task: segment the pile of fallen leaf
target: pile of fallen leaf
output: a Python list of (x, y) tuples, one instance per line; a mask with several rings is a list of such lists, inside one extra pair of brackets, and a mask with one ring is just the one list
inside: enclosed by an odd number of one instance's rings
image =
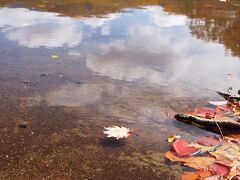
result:
[(238, 117), (240, 114), (240, 90), (238, 91), (238, 95), (231, 93), (232, 88), (231, 87), (227, 90), (229, 91), (226, 93), (218, 91), (216, 92), (226, 100), (224, 101), (209, 101), (209, 103), (215, 106), (215, 111), (211, 111), (210, 113), (210, 117), (207, 116), (209, 115), (205, 113), (205, 117), (210, 119), (216, 117), (214, 116), (221, 117), (234, 117), (238, 118)]
[(239, 139), (240, 125), (240, 90), (238, 91), (238, 95), (234, 94), (233, 95), (229, 89), (227, 93), (221, 92), (216, 92), (226, 100), (220, 101), (209, 101), (210, 106), (201, 108), (195, 108), (193, 112), (189, 112), (182, 114), (176, 114), (175, 117), (178, 121), (184, 122), (190, 124), (196, 125), (201, 127), (210, 129), (215, 132), (219, 132), (223, 135), (224, 134), (233, 134), (233, 130)]
[(192, 179), (190, 180), (199, 179), (240, 179), (240, 144), (232, 142), (223, 140), (216, 137), (203, 137), (195, 141), (190, 143), (179, 136), (173, 136), (168, 139), (172, 146), (172, 150), (167, 152), (165, 155), (167, 159), (176, 162), (180, 162), (182, 165), (190, 167), (194, 169), (194, 171), (185, 171), (182, 175), (182, 179)]
[(210, 104), (214, 106), (214, 108), (196, 108), (192, 114), (196, 114), (197, 116), (209, 119), (218, 118), (226, 119), (229, 118), (238, 118), (240, 114), (240, 90), (238, 91), (238, 95), (231, 93), (232, 88), (231, 87), (227, 90), (228, 92), (226, 93), (218, 91), (217, 90), (217, 94), (218, 94), (226, 100), (222, 101), (209, 101), (209, 105)]

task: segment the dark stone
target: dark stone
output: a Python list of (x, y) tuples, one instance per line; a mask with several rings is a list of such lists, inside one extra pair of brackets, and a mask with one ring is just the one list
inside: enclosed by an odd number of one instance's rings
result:
[(45, 73), (41, 73), (40, 76), (42, 77), (46, 77), (48, 75)]
[(29, 81), (24, 81), (21, 83), (25, 84), (29, 84), (31, 82)]
[(124, 140), (122, 139), (116, 140), (118, 139), (112, 138), (102, 138), (104, 139), (100, 139), (100, 144), (104, 147), (118, 148), (126, 145)]
[(17, 127), (22, 128), (27, 128), (27, 124), (23, 123), (17, 125), (19, 126)]

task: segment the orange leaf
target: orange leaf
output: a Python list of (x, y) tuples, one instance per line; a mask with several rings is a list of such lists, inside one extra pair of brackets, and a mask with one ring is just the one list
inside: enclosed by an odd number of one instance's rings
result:
[(206, 171), (204, 170), (199, 170), (195, 172), (186, 172), (188, 171), (183, 172), (182, 176), (182, 180), (195, 180), (204, 179), (212, 175), (211, 171), (207, 170)]
[(209, 166), (213, 163), (215, 159), (211, 157), (196, 157), (192, 156), (184, 158), (182, 157), (177, 157), (174, 153), (169, 151), (165, 155), (165, 157), (172, 161), (177, 162), (181, 162), (185, 164), (187, 166), (191, 167), (195, 169), (208, 169)]
[(185, 172), (181, 175), (181, 179), (184, 180), (194, 180), (198, 179), (198, 175), (194, 172)]

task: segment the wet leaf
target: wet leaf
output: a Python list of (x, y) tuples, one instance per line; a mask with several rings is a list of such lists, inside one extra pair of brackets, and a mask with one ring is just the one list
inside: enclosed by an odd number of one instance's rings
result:
[(210, 165), (210, 167), (209, 167), (211, 171), (221, 176), (227, 176), (230, 172), (230, 168), (224, 165), (217, 163), (212, 163), (214, 164)]
[(200, 138), (195, 142), (201, 145), (208, 146), (215, 146), (219, 144), (220, 142), (220, 140), (212, 137), (202, 137)]
[(189, 143), (185, 140), (179, 139), (177, 140), (173, 143), (173, 147), (174, 151), (178, 154), (176, 155), (182, 156), (186, 156), (194, 154), (199, 151), (197, 150), (199, 149), (197, 149), (193, 147), (189, 147)]
[(225, 139), (232, 142), (239, 143), (240, 143), (240, 134), (238, 133), (230, 133), (232, 134), (228, 134), (224, 136), (224, 140)]
[(240, 162), (239, 161), (235, 161), (233, 164), (233, 165), (230, 170), (230, 172), (228, 176), (229, 179), (232, 179), (237, 176), (240, 176)]
[[(230, 92), (226, 93), (218, 92), (218, 94), (224, 97), (227, 101), (210, 101), (209, 103), (216, 106), (216, 109), (208, 108), (197, 108), (192, 112), (185, 114), (179, 114), (175, 115), (176, 119), (183, 122), (190, 123), (194, 122), (209, 128), (213, 128), (213, 132), (215, 130), (214, 127), (210, 126), (214, 123), (220, 124), (223, 132), (222, 139), (225, 140), (220, 140), (214, 137), (202, 137), (197, 140), (193, 143), (189, 143), (186, 141), (181, 139), (177, 140), (173, 143), (173, 148), (176, 153), (168, 152), (166, 155), (167, 158), (173, 161), (177, 161), (181, 162), (190, 167), (197, 169), (205, 169), (212, 172), (204, 177), (200, 177), (197, 173), (197, 171), (193, 173), (189, 172), (184, 173), (182, 177), (186, 179), (188, 178), (193, 179), (209, 179), (207, 180), (216, 179), (230, 179), (240, 176), (240, 134), (235, 131), (239, 129), (240, 117), (240, 96), (233, 95)], [(198, 157), (194, 156), (197, 151), (187, 148), (194, 148), (203, 154), (198, 154)]]
[(184, 172), (181, 176), (182, 180), (194, 180), (198, 179), (198, 175), (194, 172)]
[(208, 177), (204, 180), (219, 180), (221, 177), (218, 175), (214, 175), (212, 176)]
[(174, 153), (169, 151), (165, 155), (166, 158), (172, 161), (179, 162), (185, 163), (183, 164), (190, 167), (191, 167), (195, 169), (208, 169), (209, 166), (213, 163), (215, 159), (211, 157), (196, 157), (192, 156), (188, 157), (177, 157)]
[(240, 146), (234, 143), (230, 142), (225, 142), (222, 146), (218, 147), (218, 149), (214, 152), (216, 153), (224, 155), (229, 158), (233, 160), (238, 159), (240, 160)]
[(199, 179), (204, 179), (211, 176), (212, 174), (210, 170), (199, 170), (195, 173), (198, 174)]
[(220, 164), (226, 165), (227, 166), (231, 166), (232, 160), (222, 154), (221, 154), (214, 152), (210, 152), (210, 154), (216, 158), (216, 162)]
[(208, 157), (194, 157), (194, 159), (190, 162), (185, 163), (185, 165), (186, 165), (193, 168), (198, 169), (208, 169), (209, 165), (213, 163), (214, 162), (214, 158)]
[(183, 172), (182, 176), (182, 180), (195, 180), (204, 179), (211, 176), (212, 175), (211, 171), (207, 170), (199, 170), (195, 172), (186, 172), (188, 171)]
[(216, 162), (223, 165), (230, 167), (229, 179), (237, 175), (240, 175), (240, 149), (239, 145), (236, 144), (231, 142), (225, 142), (223, 145), (218, 148), (216, 148), (218, 149), (214, 152), (209, 153), (214, 156), (216, 158)]
[(217, 109), (227, 112), (232, 112), (232, 111), (228, 106), (224, 105), (221, 105), (217, 106)]
[(216, 147), (214, 146), (204, 146), (196, 143), (192, 143), (188, 145), (191, 147), (193, 147), (199, 149), (199, 152), (202, 153), (213, 151), (214, 151)]
[(211, 108), (207, 108), (203, 107), (205, 108), (197, 108), (194, 110), (196, 113), (197, 114), (206, 114), (206, 113), (210, 114), (214, 114), (216, 111), (216, 110)]

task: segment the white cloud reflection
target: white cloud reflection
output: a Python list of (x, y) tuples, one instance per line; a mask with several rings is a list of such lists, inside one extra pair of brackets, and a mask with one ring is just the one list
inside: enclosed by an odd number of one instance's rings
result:
[(0, 9), (0, 31), (4, 32), (8, 40), (17, 42), (19, 45), (30, 48), (37, 48), (41, 47), (50, 48), (54, 48), (61, 47), (65, 45), (70, 48), (77, 46), (82, 42), (82, 38), (83, 34), (82, 26), (90, 26), (91, 29), (101, 28), (102, 35), (110, 35), (110, 30), (109, 23), (121, 17), (121, 13), (111, 13), (103, 17), (91, 17), (79, 19), (77, 20), (69, 17), (65, 17), (59, 16), (61, 14), (49, 12), (41, 12), (27, 9), (23, 8), (11, 8), (5, 7)]
[(182, 15), (177, 15), (171, 14), (164, 12), (162, 8), (160, 7), (150, 7), (146, 10), (151, 14), (152, 22), (160, 27), (170, 27), (186, 25), (187, 21), (187, 17)]
[(81, 41), (82, 37), (82, 33), (78, 32), (76, 26), (73, 25), (75, 24), (70, 24), (66, 25), (66, 24), (55, 23), (53, 24), (45, 24), (33, 25), (15, 30), (10, 31), (7, 35), (8, 40), (15, 41), (19, 43), (17, 44), (30, 48), (38, 48), (42, 46), (42, 47), (51, 48), (61, 47), (65, 45), (69, 47), (73, 47), (78, 45)]
[[(127, 31), (128, 37), (123, 44), (125, 48), (119, 49), (115, 49), (111, 47), (110, 43), (99, 43), (98, 46), (109, 50), (104, 53), (100, 50), (89, 54), (87, 58), (87, 67), (97, 74), (103, 76), (109, 77), (112, 79), (133, 82), (141, 80), (144, 83), (152, 83), (158, 85), (175, 85), (173, 91), (190, 96), (186, 88), (195, 88), (196, 92), (191, 91), (193, 96), (205, 95), (197, 88), (216, 90), (225, 90), (228, 86), (232, 86), (236, 87), (240, 86), (239, 75), (238, 70), (240, 65), (236, 58), (225, 55), (224, 46), (216, 43), (205, 43), (191, 36), (187, 24), (188, 19), (184, 16), (174, 15), (165, 13), (161, 7), (150, 7), (145, 10), (145, 15), (149, 21), (144, 20), (144, 23), (138, 20), (138, 13), (131, 15), (131, 22), (139, 22), (130, 24), (124, 29)], [(227, 79), (228, 72), (236, 75), (234, 79)]]
[(84, 18), (83, 20), (85, 25), (91, 26), (90, 27), (95, 29), (96, 28), (103, 27), (103, 26), (108, 24), (109, 22), (120, 18), (122, 14), (123, 13), (112, 13), (108, 14), (102, 17), (93, 16), (93, 17)]
[[(126, 29), (128, 36), (124, 43), (118, 44), (123, 46), (123, 48), (116, 48), (119, 41), (115, 41), (110, 43), (99, 43), (97, 52), (88, 55), (87, 60), (87, 67), (99, 75), (109, 77), (113, 79), (120, 80), (131, 81), (131, 82), (140, 80), (144, 82), (158, 84), (166, 84), (177, 79), (185, 70), (181, 67), (187, 68), (190, 62), (183, 52), (187, 45), (172, 41), (175, 35), (163, 32), (163, 28), (185, 24), (187, 20), (185, 16), (181, 16), (175, 20), (180, 22), (173, 22), (175, 15), (169, 15), (163, 12), (162, 8), (158, 7), (151, 7), (145, 10), (147, 16), (150, 16), (150, 21), (144, 24), (131, 24), (126, 27)], [(135, 15), (131, 16), (133, 23), (135, 18), (139, 18)]]
[(85, 84), (81, 85), (69, 84), (64, 84), (63, 86), (57, 87), (46, 93), (41, 95), (36, 95), (32, 97), (29, 97), (25, 100), (27, 100), (27, 104), (31, 106), (36, 105), (43, 103), (47, 103), (48, 105), (55, 106), (64, 106), (75, 107), (91, 105), (98, 103), (101, 99), (102, 94), (101, 90), (101, 86), (98, 84)]
[[(110, 59), (106, 59), (106, 57), (99, 57), (95, 55), (91, 55), (88, 57), (87, 64), (88, 68), (99, 74), (99, 75), (111, 77), (112, 79), (130, 81), (135, 81), (141, 79), (146, 80), (153, 83), (161, 82), (160, 80), (161, 78), (160, 73), (152, 69), (142, 66), (135, 64), (137, 65), (131, 66), (127, 61), (126, 63), (126, 59), (119, 57), (114, 59), (114, 60)], [(133, 60), (132, 58), (131, 61)]]
[[(184, 81), (189, 85), (205, 87), (216, 90), (223, 89), (231, 83), (240, 86), (239, 81), (239, 62), (231, 56), (227, 57), (224, 53), (224, 46), (216, 43), (203, 42), (192, 37), (189, 30), (186, 16), (165, 13), (161, 7), (155, 6), (153, 7), (148, 7), (144, 10), (133, 10), (131, 16), (127, 16), (123, 13), (112, 13), (103, 17), (91, 17), (80, 19), (74, 19), (67, 17), (62, 17), (55, 13), (33, 11), (22, 8), (10, 9), (12, 8), (4, 8), (0, 9), (0, 31), (4, 32), (7, 38), (12, 41), (16, 41), (20, 45), (27, 47), (34, 48), (42, 47), (51, 48), (66, 46), (70, 48), (74, 47), (74, 52), (69, 50), (69, 55), (77, 57), (83, 55), (87, 57), (86, 62), (87, 67), (97, 75), (108, 77), (115, 80), (122, 80), (131, 82), (140, 81), (160, 85), (169, 84), (173, 84), (176, 90), (185, 86), (179, 82)], [(51, 95), (52, 99), (49, 103), (54, 105), (61, 94), (65, 94), (60, 90), (55, 95)], [(227, 73), (235, 74), (236, 78), (230, 81), (225, 81)], [(85, 43), (84, 46), (88, 48), (87, 51), (82, 53), (77, 46), (81, 43)], [(83, 38), (86, 32), (87, 42)], [(97, 29), (101, 31), (87, 31)], [(85, 33), (83, 28), (88, 29)]]
[(52, 48), (60, 47), (65, 45), (69, 47), (73, 47), (78, 45), (82, 39), (82, 33), (72, 19), (67, 17), (59, 17), (59, 14), (55, 13), (42, 12), (34, 11), (22, 8), (0, 8), (0, 20), (1, 18), (0, 25), (1, 31), (5, 32), (8, 40), (15, 41), (20, 45), (31, 48), (37, 48), (41, 47)]
[(101, 90), (99, 86), (94, 84), (85, 84), (81, 86), (71, 85), (65, 85), (57, 89), (50, 92), (46, 95), (46, 99), (45, 99), (49, 105), (54, 106), (63, 106), (61, 105), (68, 106), (72, 106), (72, 107), (89, 105), (97, 103), (100, 100), (101, 96)]

